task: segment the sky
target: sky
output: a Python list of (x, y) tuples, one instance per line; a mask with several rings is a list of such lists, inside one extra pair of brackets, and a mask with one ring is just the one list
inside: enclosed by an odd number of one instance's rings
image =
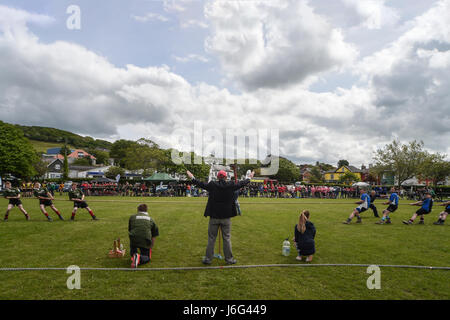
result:
[(196, 126), (204, 130), (203, 148), (193, 150), (206, 155), (223, 147), (215, 137), (228, 130), (244, 132), (277, 132), (279, 139), (279, 154), (299, 164), (319, 161), (334, 164), (342, 158), (357, 166), (371, 163), (375, 151), (395, 139), (402, 141), (422, 140), (430, 152), (450, 153), (450, 0), (427, 1), (405, 0), (260, 0), (98, 0), (94, 1), (0, 0), (0, 120), (11, 123), (52, 127), (107, 140), (149, 138), (165, 148), (174, 147), (184, 151), (192, 149)]

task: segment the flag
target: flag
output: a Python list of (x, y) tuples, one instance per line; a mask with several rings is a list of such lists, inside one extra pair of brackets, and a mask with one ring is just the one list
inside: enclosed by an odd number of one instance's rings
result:
[(121, 177), (119, 173), (116, 177), (116, 182), (118, 183), (120, 179), (120, 178)]

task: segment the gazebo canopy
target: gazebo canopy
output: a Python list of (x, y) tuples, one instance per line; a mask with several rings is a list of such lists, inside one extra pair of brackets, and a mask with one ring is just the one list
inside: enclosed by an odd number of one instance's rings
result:
[(143, 180), (148, 181), (152, 181), (157, 182), (161, 181), (166, 182), (177, 181), (177, 180), (173, 178), (168, 174), (163, 172), (158, 172), (160, 173), (155, 173), (151, 176), (143, 179)]

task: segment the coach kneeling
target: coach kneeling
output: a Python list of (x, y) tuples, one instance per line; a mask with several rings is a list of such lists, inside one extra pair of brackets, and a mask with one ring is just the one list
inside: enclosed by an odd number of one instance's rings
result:
[[(153, 248), (155, 241), (155, 237), (159, 236), (159, 231), (157, 226), (153, 219), (148, 214), (147, 209), (148, 209), (146, 204), (140, 204), (137, 209), (137, 214), (131, 216), (129, 220), (129, 227), (128, 227), (130, 243), (130, 254), (132, 258), (131, 268), (137, 268), (141, 264), (147, 264), (151, 259), (152, 248)], [(140, 250), (140, 254), (138, 254), (138, 249)]]
[(193, 184), (208, 191), (208, 199), (206, 208), (204, 214), (205, 217), (210, 216), (208, 231), (208, 242), (206, 250), (206, 254), (202, 261), (205, 264), (211, 264), (213, 258), (215, 243), (219, 228), (222, 230), (224, 256), (227, 264), (235, 264), (237, 260), (233, 258), (231, 242), (231, 218), (237, 215), (237, 210), (235, 201), (236, 199), (235, 191), (238, 190), (249, 183), (255, 172), (253, 172), (243, 181), (238, 182), (226, 181), (227, 176), (225, 171), (219, 171), (217, 177), (219, 181), (212, 181), (205, 183), (195, 179), (191, 172), (187, 171), (187, 175), (192, 180)]

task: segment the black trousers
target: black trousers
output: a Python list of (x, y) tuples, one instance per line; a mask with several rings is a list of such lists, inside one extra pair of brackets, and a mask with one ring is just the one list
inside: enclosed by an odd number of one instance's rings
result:
[(379, 217), (377, 209), (375, 205), (373, 204), (371, 204), (369, 208), (371, 208), (373, 211), (375, 217)]
[(140, 252), (140, 260), (139, 265), (145, 264), (149, 262), (151, 258), (151, 249), (147, 248), (140, 248), (130, 245), (130, 255), (132, 256), (136, 253), (138, 253), (138, 248)]

